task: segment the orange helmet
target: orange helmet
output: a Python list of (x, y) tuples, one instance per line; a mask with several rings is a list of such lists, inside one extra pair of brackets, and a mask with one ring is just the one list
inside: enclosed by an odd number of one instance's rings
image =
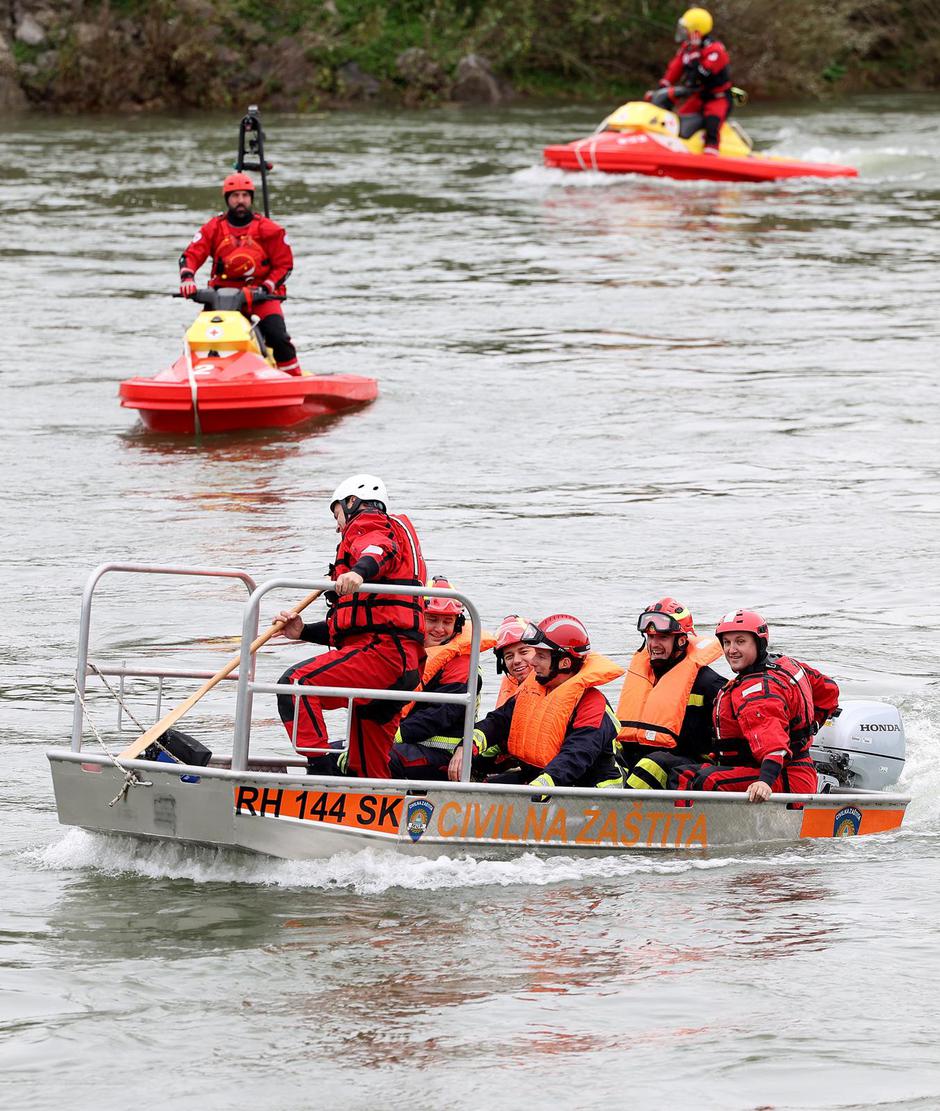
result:
[(557, 614), (546, 618), (536, 626), (529, 624), (521, 638), (521, 643), (548, 650), (556, 656), (567, 657), (576, 661), (583, 661), (591, 650), (590, 640), (586, 628), (579, 619), (567, 614)]
[(690, 636), (695, 634), (692, 614), (686, 607), (672, 597), (665, 597), (647, 607), (638, 618), (637, 629), (644, 634), (651, 630), (658, 633), (686, 634)]
[(754, 611), (742, 610), (728, 612), (721, 618), (716, 627), (716, 636), (720, 636), (724, 633), (747, 632), (752, 634), (766, 647), (769, 643), (769, 629), (767, 623), (760, 614)]
[[(462, 616), (464, 612), (463, 604), (458, 599), (437, 596), (425, 597), (425, 612), (446, 615)], [(425, 585), (435, 588), (454, 590), (454, 585), (444, 576), (435, 576)]]
[(237, 172), (227, 176), (222, 183), (222, 188), (223, 196), (227, 197), (230, 192), (245, 191), (249, 192), (253, 195), (255, 191), (255, 186), (253, 180), (249, 175), (242, 172)]

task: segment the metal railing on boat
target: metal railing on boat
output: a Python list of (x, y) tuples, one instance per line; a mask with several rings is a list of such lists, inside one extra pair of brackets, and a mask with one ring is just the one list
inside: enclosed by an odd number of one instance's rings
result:
[(249, 594), (243, 613), (240, 655), (238, 670), (224, 679), (237, 685), (231, 769), (234, 773), (248, 770), (254, 692), (294, 697), (295, 709), (291, 740), (296, 740), (297, 719), (301, 697), (313, 695), (345, 698), (347, 711), (346, 744), (348, 748), (351, 706), (355, 699), (464, 705), (462, 782), (469, 782), (477, 699), (476, 686), (480, 652), (481, 624), (478, 611), (469, 598), (455, 590), (433, 587), (363, 583), (359, 592), (367, 593), (456, 598), (465, 608), (471, 623), (470, 667), (466, 691), (460, 694), (318, 685), (259, 682), (255, 679), (256, 656), (249, 651), (258, 633), (261, 600), (274, 590), (331, 590), (333, 581), (292, 578), (271, 579), (257, 586), (252, 576), (241, 569), (188, 567), (125, 563), (105, 563), (92, 570), (83, 592), (77, 655), (71, 751), (81, 752), (88, 676), (120, 678), (118, 728), (122, 729), (126, 678), (155, 678), (158, 683), (155, 722), (160, 717), (164, 678), (211, 678), (216, 673), (204, 670), (149, 665), (97, 664), (88, 660), (92, 605), (97, 586), (105, 575), (112, 573), (213, 578), (242, 581)]

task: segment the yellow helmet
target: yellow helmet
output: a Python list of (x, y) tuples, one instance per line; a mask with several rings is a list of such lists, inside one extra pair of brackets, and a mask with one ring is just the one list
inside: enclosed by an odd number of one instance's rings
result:
[(699, 7), (694, 7), (687, 10), (678, 20), (677, 38), (681, 39), (690, 38), (694, 35), (699, 37), (703, 37), (709, 34), (713, 28), (714, 24), (713, 16), (706, 10)]

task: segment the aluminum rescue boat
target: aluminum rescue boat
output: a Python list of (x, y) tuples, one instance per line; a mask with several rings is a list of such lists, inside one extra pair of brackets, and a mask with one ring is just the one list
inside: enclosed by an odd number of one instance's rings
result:
[[(122, 407), (137, 410), (145, 427), (154, 432), (183, 435), (222, 433), (251, 429), (286, 428), (316, 418), (324, 418), (375, 400), (379, 389), (376, 379), (345, 374), (291, 376), (275, 367), (256, 325), (242, 313), (246, 297), (241, 289), (201, 289), (193, 296), (204, 308), (185, 334), (183, 354), (170, 366), (152, 377), (134, 377), (123, 381), (118, 389)], [(261, 304), (269, 297), (262, 291), (253, 291), (254, 304)]]
[[(93, 571), (83, 597), (71, 748), (48, 751), (60, 823), (101, 833), (234, 849), (289, 859), (310, 859), (377, 846), (404, 854), (499, 859), (530, 852), (542, 855), (613, 855), (641, 851), (699, 854), (729, 848), (880, 833), (900, 828), (909, 797), (882, 789), (895, 783), (904, 763), (904, 732), (896, 707), (876, 702), (846, 703), (837, 717), (819, 733), (814, 753), (820, 767), (820, 793), (773, 796), (767, 803), (751, 804), (742, 794), (517, 786), (471, 781), (470, 761), (465, 761), (461, 782), (374, 780), (309, 775), (280, 725), (271, 736), (253, 738), (253, 697), (263, 695), (261, 713), (269, 718), (274, 694), (302, 695), (312, 688), (257, 679), (250, 645), (258, 630), (260, 605), (270, 595), (332, 584), (275, 578), (257, 587), (249, 574), (240, 570), (105, 564)], [(235, 686), (234, 729), (213, 725), (210, 739), (203, 715), (197, 727), (218, 751), (192, 756), (193, 746), (148, 749), (140, 758), (124, 758), (118, 751), (129, 741), (125, 681), (132, 678), (137, 702), (142, 682), (154, 685), (157, 717), (165, 684), (205, 677), (210, 672), (173, 669), (164, 662), (95, 663), (88, 654), (92, 601), (100, 580), (112, 572), (241, 581), (249, 594), (243, 610), (241, 650), (218, 721), (232, 723), (231, 689)], [(322, 694), (407, 701), (454, 702), (464, 705), (464, 753), (474, 725), (480, 618), (470, 599), (453, 590), (364, 584), (363, 591), (426, 593), (461, 599), (472, 621), (473, 640), (468, 691), (448, 694), (320, 688)], [(119, 702), (117, 730), (103, 731), (99, 716), (106, 685)], [(284, 755), (252, 755), (252, 743), (270, 740)]]
[(750, 182), (760, 182), (799, 177), (857, 177), (856, 168), (836, 164), (809, 162), (756, 153), (748, 136), (735, 121), (725, 122), (721, 129), (719, 154), (704, 154), (703, 118), (699, 115), (680, 115), (647, 101), (627, 102), (605, 119), (593, 135), (566, 144), (546, 146), (543, 153), (545, 165), (571, 171), (593, 171), (618, 174), (634, 173), (678, 179)]

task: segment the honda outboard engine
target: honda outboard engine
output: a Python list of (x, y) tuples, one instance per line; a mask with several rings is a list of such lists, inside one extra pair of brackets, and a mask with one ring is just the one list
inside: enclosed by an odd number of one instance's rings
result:
[(905, 758), (905, 736), (900, 714), (897, 708), (887, 703), (862, 701), (845, 701), (837, 712), (837, 716), (829, 719), (816, 735), (811, 750), (819, 775), (819, 789), (823, 790), (827, 785), (866, 790), (881, 790), (896, 783), (903, 769)]

